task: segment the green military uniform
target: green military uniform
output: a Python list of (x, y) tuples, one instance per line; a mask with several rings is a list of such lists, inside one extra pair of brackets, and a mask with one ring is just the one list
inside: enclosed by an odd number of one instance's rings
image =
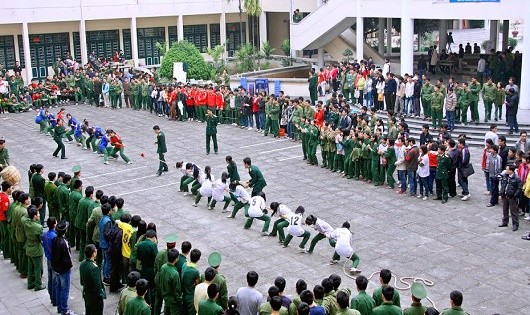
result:
[(385, 178), (381, 178), (379, 169), (380, 167), (380, 156), (378, 152), (378, 147), (379, 145), (377, 141), (374, 141), (369, 143), (369, 148), (370, 146), (371, 150), (369, 150), (370, 154), (371, 170), (372, 177), (372, 181), (376, 186), (381, 185)]
[(257, 166), (253, 165), (251, 165), (248, 171), (251, 178), (249, 182), (248, 181), (249, 187), (253, 188), (252, 189), (252, 193), (250, 195), (255, 196), (264, 189), (267, 185), (267, 184), (260, 170)]
[(150, 97), (148, 92), (149, 90), (149, 85), (146, 83), (144, 82), (140, 84), (140, 89), (139, 91), (140, 95), (139, 95), (141, 103), (141, 108), (144, 110), (150, 109), (151, 107), (151, 102), (149, 101), (149, 97)]
[(443, 112), (444, 102), (444, 95), (439, 91), (433, 93), (431, 99), (432, 125), (434, 129), (441, 127), (442, 123)]
[(441, 199), (443, 203), (447, 202), (448, 198), (448, 172), (451, 168), (451, 161), (448, 155), (444, 153), (442, 154), (438, 154), (437, 158), (438, 160), (436, 174), (436, 189), (437, 199)]
[(303, 160), (307, 160), (308, 158), (308, 149), (307, 147), (308, 135), (306, 131), (307, 131), (308, 126), (305, 121), (301, 121), (299, 127), (300, 134), (302, 145), (303, 156)]
[(264, 112), (265, 110), (265, 119), (264, 136), (267, 136), (268, 134), (271, 130), (272, 125), (271, 121), (270, 112), (272, 105), (272, 101), (270, 101), (265, 104)]
[(281, 112), (281, 108), (277, 102), (273, 102), (270, 110), (271, 130), (271, 131), (275, 138), (279, 137), (279, 116)]
[[(258, 314), (261, 315), (271, 315), (273, 310), (270, 304), (270, 302), (265, 302), (260, 305), (259, 312)], [(279, 311), (279, 314), (282, 315), (288, 315), (289, 313), (288, 309), (287, 308), (282, 306)]]
[(162, 172), (166, 172), (168, 171), (168, 167), (165, 158), (164, 154), (167, 153), (167, 148), (165, 138), (165, 134), (161, 131), (160, 131), (157, 136), (157, 140), (156, 142), (157, 146), (157, 150), (159, 162), (158, 174), (161, 174)]
[(134, 287), (127, 287), (127, 288), (121, 291), (120, 294), (118, 305), (118, 314), (120, 315), (124, 315), (126, 310), (127, 303), (132, 299), (136, 298), (136, 292)]
[(318, 161), (317, 159), (316, 152), (319, 141), (319, 130), (317, 126), (313, 125), (309, 125), (307, 128), (307, 133), (308, 141), (307, 139), (308, 149), (308, 162), (312, 165), (318, 165)]
[(211, 299), (206, 299), (208, 300), (203, 300), (199, 302), (199, 308), (197, 311), (197, 315), (222, 315), (223, 313), (223, 309), (218, 305), (217, 305), (215, 301)]
[(41, 277), (43, 269), (42, 264), (43, 255), (44, 253), (42, 245), (42, 236), (43, 230), (42, 225), (38, 222), (25, 217), (24, 224), (24, 231), (26, 240), (25, 251), (28, 261), (28, 289), (33, 289), (38, 290), (43, 289)]
[[(78, 207), (80, 200), (83, 198), (81, 194), (78, 190), (74, 190), (70, 192), (68, 200), (68, 205), (69, 217), (72, 223), (74, 223), (77, 215)], [(76, 250), (80, 250), (80, 233), (78, 229), (75, 224), (71, 224), (68, 233), (68, 241), (71, 247), (75, 245)]]
[(136, 297), (130, 300), (127, 304), (125, 310), (125, 315), (149, 315), (151, 314), (151, 310), (149, 306), (146, 302), (144, 298), (139, 296), (136, 296)]
[(168, 262), (167, 249), (164, 249), (159, 251), (155, 259), (155, 286), (156, 284), (155, 299), (153, 309), (154, 315), (160, 315), (163, 302), (163, 298), (161, 290), (160, 277), (160, 273), (162, 266)]
[(375, 300), (363, 290), (364, 291), (359, 291), (358, 295), (352, 298), (351, 302), (350, 303), (350, 308), (356, 310), (357, 310), (362, 314), (371, 314), (372, 310), (376, 307), (375, 302)]
[(350, 137), (346, 137), (348, 138), (343, 139), (342, 144), (344, 151), (344, 176), (347, 176), (348, 179), (351, 179), (353, 176), (353, 171), (351, 155), (353, 150), (353, 141)]
[(325, 136), (325, 140), (327, 143), (329, 152), (328, 155), (328, 163), (326, 168), (332, 170), (330, 171), (335, 171), (335, 167), (336, 167), (335, 163), (336, 159), (336, 152), (335, 135), (333, 130), (329, 128), (326, 132)]
[(210, 139), (213, 141), (214, 151), (216, 155), (218, 153), (217, 134), (217, 130), (218, 120), (217, 116), (213, 115), (206, 115), (206, 153), (209, 154), (210, 152)]
[(301, 304), (301, 300), (299, 296), (297, 295), (292, 299), (292, 303), (289, 306), (289, 315), (296, 315), (298, 314), (297, 309), (300, 304)]
[(79, 261), (80, 263), (85, 259), (84, 254), (84, 249), (86, 245), (87, 241), (87, 223), (90, 216), (94, 207), (94, 202), (91, 198), (87, 197), (83, 197), (78, 204), (78, 208), (75, 219), (74, 224), (77, 229), (79, 233), (80, 242)]
[(461, 307), (455, 306), (445, 310), (440, 314), (443, 315), (470, 315), (464, 311)]
[(80, 284), (84, 287), (82, 292), (85, 305), (85, 314), (103, 314), (103, 301), (106, 297), (106, 292), (101, 279), (101, 273), (96, 263), (92, 260), (87, 258), (81, 263), (79, 268), (80, 274)]
[(123, 208), (118, 208), (120, 209), (116, 209), (111, 215), (111, 217), (114, 221), (118, 220), (121, 220), (121, 217), (125, 214), (129, 214), (129, 212), (124, 210)]
[(469, 104), (471, 108), (471, 119), (476, 123), (480, 122), (479, 121), (478, 104), (479, 98), (479, 94), (481, 90), (481, 86), (480, 83), (476, 82), (474, 83), (469, 84), (470, 95), (469, 96)]
[(64, 126), (57, 125), (54, 130), (53, 137), (54, 140), (57, 144), (57, 148), (52, 155), (56, 157), (60, 150), (61, 154), (61, 158), (65, 158), (65, 147), (63, 142), (62, 141), (63, 136), (66, 132)]
[(425, 118), (426, 117), (431, 117), (431, 104), (432, 94), (434, 93), (434, 89), (433, 85), (427, 82), (427, 83), (423, 84), (422, 88), (421, 89), (421, 99)]
[(315, 105), (317, 100), (318, 100), (318, 92), (317, 90), (318, 86), (318, 82), (316, 74), (313, 74), (308, 80), (309, 84), (309, 88), (310, 98), (312, 104)]
[(381, 305), (373, 309), (372, 314), (373, 315), (402, 315), (402, 311), (400, 307), (395, 305), (391, 302), (383, 302)]
[(240, 176), (237, 169), (237, 165), (234, 163), (229, 163), (227, 166), (227, 170), (229, 178), (230, 178), (230, 182), (238, 181), (239, 183), (240, 179)]
[(355, 89), (354, 85), (353, 74), (349, 73), (343, 74), (343, 94), (346, 101), (349, 102), (350, 100), (351, 91)]
[(292, 121), (295, 127), (294, 130), (294, 136), (295, 140), (300, 140), (300, 127), (301, 121), (303, 114), (303, 109), (299, 104), (297, 108), (296, 106), (293, 112)]
[(19, 201), (14, 201), (10, 204), (6, 213), (8, 226), (7, 225), (8, 231), (8, 246), (9, 250), (6, 252), (5, 247), (4, 249), (5, 255), (4, 253), (4, 258), (11, 258), (10, 261), (16, 266), (18, 271), (18, 256), (16, 250), (16, 245), (15, 228), (13, 218), (14, 209), (20, 205)]
[(140, 273), (143, 278), (149, 281), (149, 291), (148, 291), (150, 304), (154, 304), (155, 286), (155, 268), (154, 266), (156, 257), (158, 253), (158, 249), (156, 244), (152, 240), (147, 239), (137, 244), (137, 260), (141, 267)]
[(482, 90), (485, 109), (485, 122), (492, 119), (491, 118), (492, 106), (495, 101), (497, 97), (497, 88), (495, 84), (491, 83), (487, 83), (483, 85)]
[(189, 262), (182, 267), (182, 281), (181, 285), (182, 289), (183, 307), (183, 315), (192, 315), (196, 313), (194, 305), (194, 293), (196, 282), (200, 280), (200, 274), (196, 267), (196, 264)]
[(164, 313), (166, 315), (180, 315), (182, 308), (182, 293), (180, 280), (180, 276), (177, 269), (174, 265), (170, 263), (165, 263), (161, 268), (159, 278), (159, 283), (156, 285), (159, 286), (162, 294), (165, 306)]
[[(374, 291), (372, 295), (373, 298), (376, 303), (376, 306), (379, 306), (383, 304), (382, 293), (383, 286), (384, 287), (388, 285), (384, 285), (374, 290)], [(398, 290), (394, 290), (394, 295), (392, 299), (392, 304), (398, 307), (401, 307), (400, 302), (400, 298)]]
[(468, 121), (467, 119), (468, 115), (469, 114), (467, 114), (470, 103), (470, 92), (468, 88), (464, 89), (462, 89), (461, 94), (457, 101), (457, 103), (462, 104), (460, 105), (461, 109), (461, 118), (462, 124), (467, 125)]
[(135, 81), (131, 80), (130, 85), (130, 93), (132, 105), (132, 107), (134, 110), (138, 110), (139, 109), (138, 104), (138, 91), (139, 85)]
[(70, 221), (68, 204), (69, 195), (70, 193), (68, 185), (61, 183), (54, 194), (56, 198), (58, 206), (58, 210), (60, 211), (60, 216), (62, 220)]
[[(217, 284), (219, 287), (218, 299), (217, 297), (216, 302), (225, 311), (228, 307), (228, 291), (226, 282), (226, 278), (217, 271), (221, 263), (222, 258), (220, 253), (216, 252), (212, 252), (208, 258), (208, 264), (216, 270), (216, 274), (214, 278), (211, 282)], [(201, 277), (201, 282), (204, 282), (204, 273)]]
[(358, 311), (353, 309), (347, 308), (343, 309), (342, 309), (337, 312), (337, 315), (360, 315), (362, 314)]
[(9, 165), (9, 154), (8, 149), (4, 147), (4, 148), (0, 150), (0, 166), (5, 166)]
[(336, 292), (337, 291), (333, 290), (325, 294), (322, 304), (326, 311), (326, 315), (336, 315), (340, 308), (336, 299)]
[(54, 182), (47, 180), (45, 184), (44, 190), (45, 194), (45, 198), (47, 202), (48, 207), (49, 217), (55, 217), (59, 223), (60, 220), (60, 213), (59, 211), (57, 197), (55, 193), (57, 189), (57, 187), (54, 183)]
[(504, 87), (496, 90), (496, 95), (494, 103), (495, 103), (495, 111), (494, 118), (495, 116), (495, 121), (503, 119), (502, 118), (502, 107), (505, 101), (506, 95)]
[(14, 210), (12, 221), (14, 225), (15, 247), (15, 252), (17, 256), (18, 268), (19, 273), (25, 277), (28, 273), (28, 261), (25, 249), (26, 241), (24, 229), (24, 224), (25, 220), (28, 220), (26, 206), (19, 204)]
[(183, 254), (181, 252), (177, 261), (176, 266), (177, 270), (181, 276), (182, 279), (182, 277), (183, 271), (182, 273), (183, 266), (187, 264), (187, 256)]
[(327, 129), (324, 129), (324, 126), (320, 131), (320, 142), (321, 148), (322, 164), (321, 168), (327, 168), (328, 166), (329, 146), (325, 136)]
[(386, 161), (386, 168), (387, 168), (386, 172), (387, 182), (388, 186), (392, 188), (393, 190), (395, 187), (395, 180), (393, 176), (394, 172), (396, 168), (395, 163), (397, 160), (394, 147), (392, 146), (385, 151), (384, 156), (384, 157)]

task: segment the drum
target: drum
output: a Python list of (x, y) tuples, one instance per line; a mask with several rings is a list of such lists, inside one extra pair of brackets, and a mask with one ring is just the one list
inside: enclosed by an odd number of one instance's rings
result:
[(8, 182), (12, 186), (17, 186), (20, 184), (21, 176), (19, 171), (13, 166), (6, 166), (0, 173), (0, 175), (4, 181)]

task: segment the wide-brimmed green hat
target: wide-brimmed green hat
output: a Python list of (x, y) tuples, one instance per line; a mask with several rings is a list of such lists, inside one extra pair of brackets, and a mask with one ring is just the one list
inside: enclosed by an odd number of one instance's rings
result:
[(208, 259), (208, 263), (212, 268), (216, 268), (220, 266), (222, 259), (221, 254), (218, 252), (213, 252), (209, 255)]
[(423, 299), (427, 297), (427, 292), (424, 286), (420, 283), (416, 283), (413, 283), (411, 287), (411, 291), (412, 295), (418, 299)]
[(178, 239), (177, 235), (173, 233), (166, 235), (165, 239), (164, 239), (167, 244), (176, 243)]

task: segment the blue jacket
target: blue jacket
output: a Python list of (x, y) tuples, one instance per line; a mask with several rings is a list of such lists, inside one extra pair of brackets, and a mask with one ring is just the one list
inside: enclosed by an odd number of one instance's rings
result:
[(49, 230), (45, 232), (44, 232), (42, 236), (42, 243), (45, 255), (47, 260), (51, 261), (52, 256), (51, 251), (52, 253), (52, 247), (53, 241), (57, 235), (57, 232), (54, 230)]
[(103, 136), (100, 141), (98, 147), (99, 150), (103, 152), (106, 148), (108, 144), (109, 140), (106, 136)]
[(68, 125), (72, 128), (70, 129), (74, 130), (76, 125), (77, 125), (77, 121), (76, 119), (72, 117), (72, 118), (68, 120)]
[(55, 117), (51, 112), (48, 116), (48, 119), (52, 127), (56, 127), (57, 123), (57, 121)]
[(77, 124), (75, 129), (74, 136), (79, 138), (80, 136), (81, 138), (82, 133), (81, 126), (80, 124)]
[(105, 227), (107, 224), (107, 223), (111, 222), (111, 217), (108, 215), (104, 215), (106, 216), (103, 216), (99, 223), (100, 235), (100, 248), (105, 249), (109, 247), (109, 244), (105, 236)]
[(96, 126), (95, 131), (95, 136), (96, 138), (100, 138), (103, 137), (104, 134), (102, 128), (98, 126)]

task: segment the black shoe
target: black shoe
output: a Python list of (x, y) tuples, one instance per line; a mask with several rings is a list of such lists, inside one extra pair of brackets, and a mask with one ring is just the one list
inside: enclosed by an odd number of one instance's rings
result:
[(433, 200), (442, 200), (442, 198), (436, 197), (437, 198), (433, 198)]
[(513, 226), (512, 229), (512, 231), (517, 231), (518, 230), (518, 226)]
[(168, 169), (164, 169), (163, 172), (168, 172)]
[(448, 202), (448, 201), (449, 200), (445, 199), (440, 202), (443, 204), (444, 204)]
[(498, 225), (498, 227), (507, 227), (507, 224), (500, 224), (502, 225)]
[(34, 290), (36, 291), (40, 291), (46, 289), (46, 286), (42, 285), (38, 287), (35, 287)]
[(520, 237), (524, 240), (530, 240), (530, 235), (527, 235), (525, 236)]
[(156, 173), (158, 175), (156, 176), (161, 176), (162, 172), (160, 172), (160, 171)]
[(64, 160), (65, 159), (69, 159), (66, 157), (62, 157), (60, 158)]
[(58, 158), (58, 156), (57, 155), (53, 155), (52, 154), (53, 158)]
[(490, 203), (485, 207), (492, 207), (496, 205)]

